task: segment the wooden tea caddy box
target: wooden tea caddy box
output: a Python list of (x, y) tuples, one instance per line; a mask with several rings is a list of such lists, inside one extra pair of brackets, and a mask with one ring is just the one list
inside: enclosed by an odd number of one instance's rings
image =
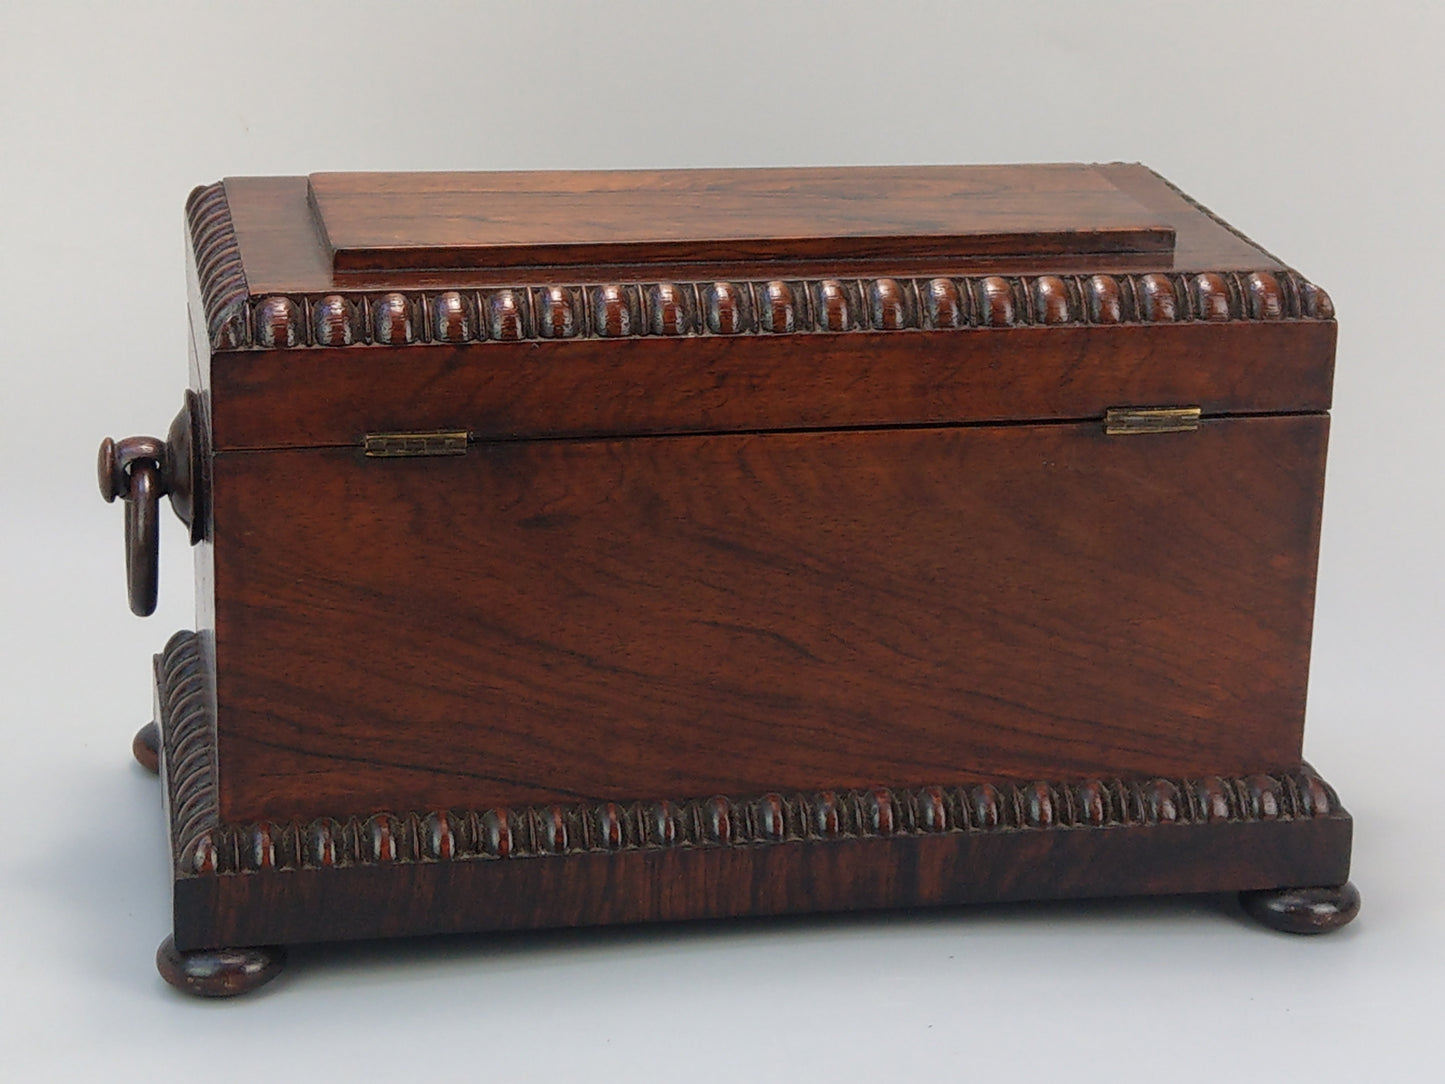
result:
[(168, 494), (196, 544), (198, 629), (176, 634), (155, 661), (156, 715), (135, 746), (163, 774), (174, 870), (174, 933), (157, 956), (166, 979), (197, 994), (237, 994), (275, 975), (288, 943), (419, 934), (1104, 895), (1238, 891), (1262, 922), (1301, 933), (1344, 925), (1359, 907), (1348, 873), (1352, 821), (1300, 755), (1336, 327), (1327, 295), (1141, 165), (606, 173), (342, 174), (225, 180), (189, 198), (193, 385), (169, 435), (102, 445), (101, 489), (126, 500), (127, 565), (134, 610), (155, 606), (157, 497)]

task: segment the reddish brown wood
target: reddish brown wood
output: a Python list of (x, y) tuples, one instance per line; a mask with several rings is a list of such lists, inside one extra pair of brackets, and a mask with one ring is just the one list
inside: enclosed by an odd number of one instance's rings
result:
[(629, 803), (591, 801), (528, 807), (350, 814), (297, 821), (222, 822), (215, 804), (216, 759), (207, 634), (177, 633), (156, 664), (175, 866), (176, 943), (188, 951), (219, 946), (518, 928), (1118, 894), (1200, 892), (1342, 882), (1348, 876), (1351, 822), (1331, 789), (1306, 765), (1275, 775), (1162, 779), (938, 785)]
[[(326, 293), (338, 288), (386, 290), (404, 279), (408, 288), (425, 289), (504, 283), (556, 281), (556, 270), (550, 267), (421, 271), (399, 275), (394, 272), (349, 272), (340, 276), (333, 270), (331, 249), (318, 235), (305, 177), (227, 178), (223, 190), (233, 220), (236, 252), (244, 255), (245, 279), (253, 296), (281, 293)], [(1173, 254), (1057, 255), (1044, 258), (1002, 254), (971, 260), (899, 252), (886, 261), (891, 272), (925, 273), (932, 268), (943, 272), (986, 261), (990, 270), (1007, 271), (1030, 266), (1040, 271), (1150, 269), (1192, 272), (1242, 268), (1272, 270), (1282, 268), (1278, 260), (1193, 203), (1157, 174), (1138, 164), (1089, 165), (1090, 176), (1102, 177), (1144, 210), (1130, 215), (1166, 226), (1175, 233)], [(618, 281), (663, 278), (666, 265), (608, 262), (607, 275)], [(690, 265), (685, 277), (736, 277), (746, 263), (707, 261)], [(834, 273), (851, 261), (836, 257), (799, 261), (789, 272), (798, 276)], [(577, 266), (565, 278), (584, 282), (593, 266)], [(1011, 167), (1018, 183), (1028, 183), (1034, 167)], [(772, 277), (767, 261), (755, 265), (759, 277)]]
[(238, 996), (252, 991), (274, 979), (284, 967), (286, 953), (284, 947), (204, 948), (186, 951), (178, 949), (173, 938), (168, 937), (158, 949), (156, 959), (158, 971), (170, 985), (192, 995), (210, 998)]
[(156, 722), (149, 722), (139, 729), (133, 739), (132, 752), (137, 762), (149, 772), (159, 773), (160, 734)]
[(285, 351), (251, 353), (217, 365), (212, 373), (214, 439), (219, 450), (356, 444), (366, 432), (465, 428), (477, 439), (774, 429), (866, 427), (1022, 420), (1101, 418), (1108, 406), (1190, 404), (1214, 414), (1323, 411), (1330, 405), (1335, 329), (1333, 322), (1237, 323), (1212, 326), (1198, 323), (1156, 328), (1067, 327), (799, 337), (784, 350), (771, 338), (648, 339), (623, 345), (607, 340), (400, 348), (371, 352), (363, 360), (344, 351), (314, 351), (302, 360)]
[(1067, 832), (1023, 832), (744, 847), (688, 848), (505, 861), (409, 862), (187, 878), (176, 882), (176, 937), (201, 945), (316, 941), (507, 929), (522, 929), (1104, 896), (1233, 891), (1238, 885), (1341, 876), (1348, 866), (1350, 822), (1344, 816), (1319, 821), (1084, 829)]
[[(1064, 257), (957, 259), (934, 277), (837, 277), (846, 259), (791, 269), (803, 278), (778, 281), (776, 264), (575, 267), (583, 286), (556, 282), (557, 268), (509, 269), (505, 278), (460, 270), (363, 278), (333, 274), (304, 218), (305, 192), (283, 179), (237, 180), (195, 202), (193, 225), (215, 345), (226, 353), (200, 379), (214, 385), (220, 448), (354, 443), (366, 428), (466, 427), (479, 437), (700, 431), (1093, 417), (1120, 403), (1198, 403), (1209, 413), (1312, 411), (1328, 408), (1335, 333), (1328, 298), (1141, 167), (1090, 167), (1168, 223), (1185, 240), (1171, 261), (1123, 264), (1107, 273), (1061, 275)], [(243, 254), (251, 295), (238, 340), (234, 331), (235, 253)], [(288, 351), (308, 345), (343, 351), (299, 361)], [(366, 344), (408, 349), (423, 342), (448, 348), (401, 355)], [(671, 269), (684, 277), (649, 284), (645, 279)], [(772, 335), (798, 336), (783, 348)]]
[(1173, 269), (1201, 272), (1247, 266), (1270, 270), (1280, 270), (1283, 265), (1270, 253), (1154, 171), (1140, 164), (1110, 163), (1096, 166), (1100, 173), (1151, 211), (1163, 215), (1176, 231)]
[(97, 467), (101, 496), (108, 502), (124, 498), (123, 537), (127, 592), (132, 613), (148, 617), (155, 609), (158, 589), (160, 497), (168, 496), (173, 510), (191, 531), (192, 542), (200, 540), (206, 527), (205, 500), (208, 492), (209, 448), (198, 395), (187, 390), (185, 404), (171, 424), (166, 441), (144, 435), (116, 441), (107, 437), (100, 443)]
[(1094, 166), (1061, 165), (1026, 168), (1009, 166), (483, 173), (320, 173), (309, 178), (309, 198), (337, 271), (399, 272), (451, 268), (799, 260), (950, 259), (989, 256), (1105, 255), (1120, 252), (1170, 253), (1174, 230), (1114, 185)]
[(223, 814), (227, 819), (319, 815), (341, 810), (753, 792), (1002, 778), (1071, 778), (1102, 771), (1171, 775), (1276, 769), (1299, 761), (1326, 423), (1321, 415), (1207, 421), (1198, 432), (1156, 437), (1106, 437), (1098, 424), (490, 444), (457, 458), (374, 461), (350, 449), (218, 454), (215, 466), (216, 583)]
[(243, 267), (231, 210), (222, 183), (195, 188), (187, 200), (186, 213), (191, 242), (188, 275), (193, 344), (194, 385), (199, 391), (208, 368), (209, 348), (228, 350), (243, 346), (247, 340), (249, 316), (247, 276)]
[(1240, 896), (1241, 904), (1250, 916), (1270, 928), (1292, 934), (1316, 934), (1330, 932), (1348, 924), (1357, 916), (1361, 903), (1360, 893), (1352, 883), (1345, 882), (1318, 887), (1292, 887), (1243, 892)]
[[(1143, 892), (1257, 891), (1245, 904), (1276, 926), (1341, 925), (1353, 912), (1347, 885), (1351, 819), (1299, 759), (1335, 330), (1329, 296), (1142, 166), (624, 175), (318, 177), (313, 211), (305, 178), (235, 179), (193, 193), (191, 480), (200, 633), (175, 638), (156, 670), (175, 875), (175, 974), (205, 972), (198, 950), (333, 938)], [(424, 430), (452, 432), (445, 458), (377, 459), (362, 451), (425, 448)], [(1145, 406), (1197, 431), (1108, 436), (1150, 426)]]

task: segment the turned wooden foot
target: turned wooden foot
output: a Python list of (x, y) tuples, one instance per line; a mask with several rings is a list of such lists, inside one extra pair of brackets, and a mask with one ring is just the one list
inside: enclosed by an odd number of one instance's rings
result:
[(141, 728), (135, 735), (132, 745), (132, 752), (138, 763), (147, 770), (153, 773), (159, 773), (160, 732), (156, 722), (150, 722)]
[(200, 997), (228, 997), (247, 993), (265, 984), (278, 975), (284, 966), (287, 955), (283, 947), (226, 948), (184, 952), (177, 949), (172, 938), (167, 937), (157, 951), (156, 960), (159, 973), (169, 984), (180, 990)]
[(1346, 925), (1358, 914), (1361, 902), (1360, 893), (1351, 882), (1336, 886), (1279, 889), (1242, 892), (1239, 897), (1243, 908), (1252, 918), (1273, 929), (1294, 934), (1314, 934), (1330, 932)]

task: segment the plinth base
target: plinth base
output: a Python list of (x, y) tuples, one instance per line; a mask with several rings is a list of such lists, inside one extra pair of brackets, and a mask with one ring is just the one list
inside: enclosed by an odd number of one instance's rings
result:
[(286, 823), (223, 824), (217, 811), (214, 709), (199, 637), (179, 632), (156, 660), (157, 710), (173, 863), (175, 930), (160, 957), (162, 973), (178, 987), (214, 997), (254, 988), (280, 968), (277, 946), (316, 941), (726, 917), (1110, 896), (1242, 892), (1248, 912), (1272, 927), (1311, 933), (1344, 925), (1358, 909), (1358, 895), (1348, 884), (1352, 823), (1333, 792), (1306, 764), (1292, 771), (1197, 779), (1012, 781), (623, 803), (599, 802), (506, 809), (367, 812)]

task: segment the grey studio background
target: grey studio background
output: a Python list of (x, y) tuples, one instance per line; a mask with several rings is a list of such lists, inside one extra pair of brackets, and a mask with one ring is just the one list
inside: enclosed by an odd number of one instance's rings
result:
[[(1438, 1079), (1442, 919), (1441, 809), (1445, 763), (1440, 687), (1445, 382), (1438, 337), (1445, 7), (1402, 3), (823, 3), (395, 4), (5, 4), (0, 19), (0, 531), (3, 547), (0, 755), (0, 1079), (555, 1080), (586, 1072), (604, 1080), (832, 1079), (927, 1073), (1255, 1079)], [(191, 1001), (163, 986), (151, 958), (170, 925), (164, 836), (157, 785), (130, 761), (130, 736), (150, 715), (149, 655), (194, 617), (184, 529), (166, 513), (158, 614), (132, 619), (123, 596), (119, 511), (98, 500), (92, 464), (100, 437), (165, 431), (187, 377), (182, 205), (191, 186), (230, 175), (352, 169), (579, 168), (1106, 160), (1146, 161), (1331, 292), (1339, 314), (1339, 355), (1306, 750), (1356, 816), (1355, 880), (1366, 898), (1361, 918), (1343, 933), (1312, 941), (1269, 934), (1208, 901), (1138, 901), (445, 940), (298, 950), (285, 977), (257, 996), (225, 1004)]]

